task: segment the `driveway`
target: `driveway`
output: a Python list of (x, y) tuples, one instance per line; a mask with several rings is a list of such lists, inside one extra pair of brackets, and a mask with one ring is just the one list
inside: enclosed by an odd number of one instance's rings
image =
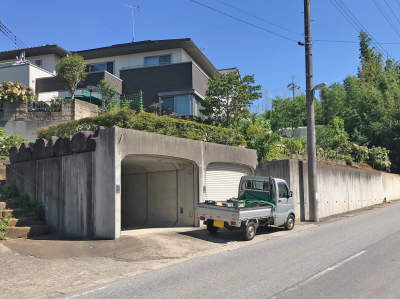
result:
[(316, 226), (312, 224), (298, 224), (291, 233), (281, 229), (271, 229), (267, 231), (263, 231), (250, 242), (244, 242), (237, 232), (222, 232), (213, 237), (203, 228), (183, 228), (143, 229), (131, 231), (125, 231), (120, 239), (111, 241), (87, 241), (59, 240), (55, 237), (48, 236), (42, 239), (28, 240), (14, 240), (0, 241), (0, 298), (41, 298), (58, 296), (110, 282), (123, 278), (128, 278), (144, 272), (158, 269), (195, 258), (219, 253), (273, 239), (291, 234), (296, 234)]

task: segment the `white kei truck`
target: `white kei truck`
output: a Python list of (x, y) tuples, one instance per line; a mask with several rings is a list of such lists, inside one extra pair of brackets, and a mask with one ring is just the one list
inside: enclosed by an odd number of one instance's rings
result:
[(234, 198), (223, 201), (219, 201), (207, 200), (203, 203), (198, 204), (197, 209), (199, 219), (203, 221), (210, 233), (215, 234), (219, 228), (224, 228), (231, 230), (241, 230), (243, 235), (244, 240), (252, 240), (256, 234), (258, 227), (277, 226), (282, 226), (289, 230), (293, 230), (295, 223), (295, 215), (292, 192), (289, 190), (288, 185), (285, 180), (277, 178), (254, 176), (243, 176), (240, 181), (238, 193), (238, 198)]

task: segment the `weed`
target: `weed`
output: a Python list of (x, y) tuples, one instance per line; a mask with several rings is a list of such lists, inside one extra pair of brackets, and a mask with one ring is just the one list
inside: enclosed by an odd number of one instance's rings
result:
[(11, 216), (9, 215), (0, 219), (0, 240), (4, 240), (8, 230), (8, 228), (10, 224), (11, 220)]

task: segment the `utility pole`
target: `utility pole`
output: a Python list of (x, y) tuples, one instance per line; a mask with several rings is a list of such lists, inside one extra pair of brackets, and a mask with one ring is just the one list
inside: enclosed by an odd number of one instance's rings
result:
[(310, 210), (310, 217), (312, 221), (319, 222), (319, 211), (317, 191), (317, 176), (316, 153), (315, 119), (314, 108), (314, 98), (313, 75), (312, 46), (312, 39), (310, 13), (310, 0), (304, 0), (304, 14), (305, 54), (306, 76), (306, 91), (307, 113), (307, 145), (308, 167), (308, 187)]
[(290, 82), (287, 86), (288, 89), (292, 91), (292, 98), (294, 101), (295, 97), (295, 91), (300, 89), (300, 85), (299, 87), (295, 82), (293, 76), (292, 79), (291, 84)]

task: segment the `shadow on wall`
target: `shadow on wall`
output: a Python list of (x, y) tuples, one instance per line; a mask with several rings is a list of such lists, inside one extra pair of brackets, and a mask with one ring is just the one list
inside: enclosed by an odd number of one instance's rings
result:
[(199, 201), (198, 194), (198, 169), (194, 162), (182, 159), (168, 157), (137, 155), (129, 155), (122, 160), (121, 167), (121, 223), (122, 229), (132, 228), (149, 227), (192, 226), (196, 225), (195, 212), (195, 204)]

